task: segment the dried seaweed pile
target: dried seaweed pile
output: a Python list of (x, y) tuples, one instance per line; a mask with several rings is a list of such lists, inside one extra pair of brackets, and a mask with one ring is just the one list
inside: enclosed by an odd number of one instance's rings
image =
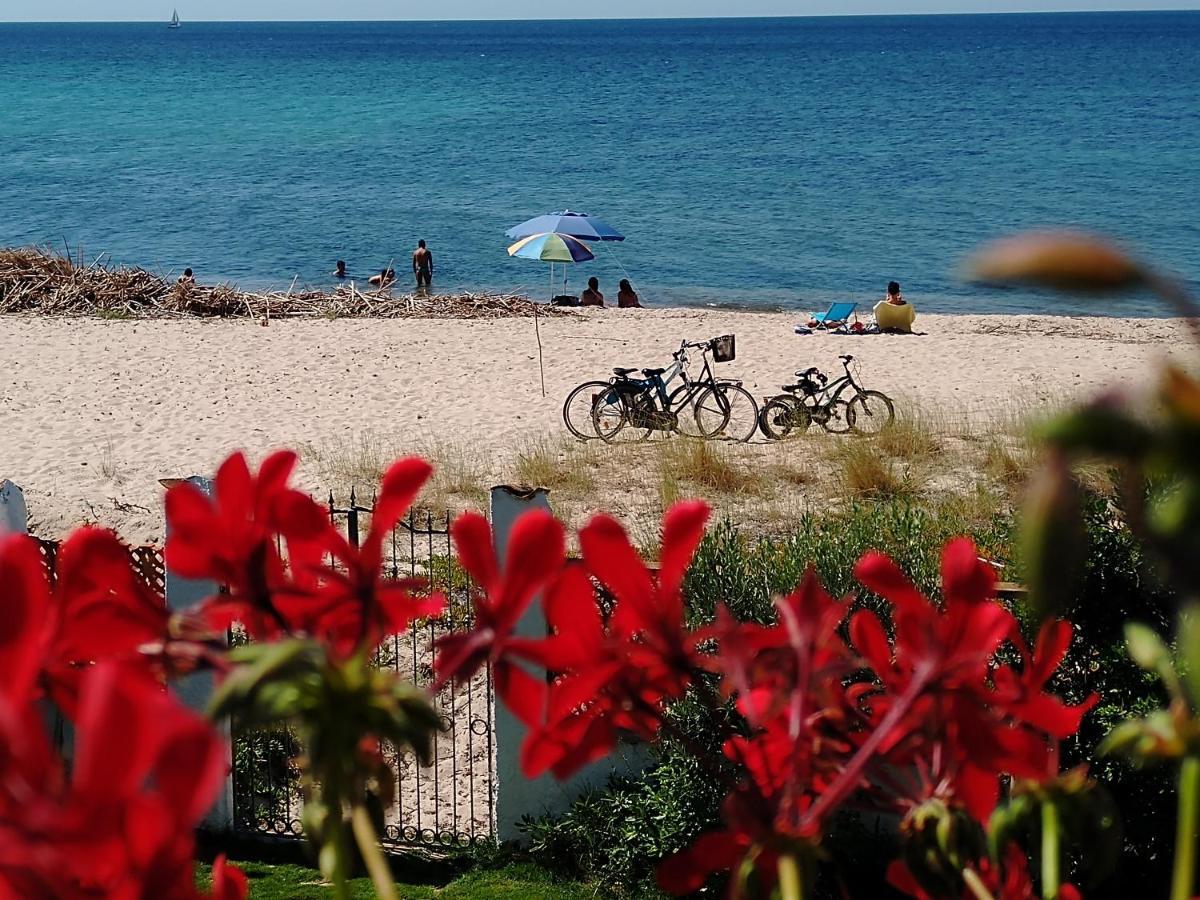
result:
[(394, 294), (390, 288), (362, 291), (350, 282), (332, 291), (247, 292), (230, 285), (180, 284), (139, 268), (108, 267), (98, 260), (87, 265), (40, 249), (0, 249), (0, 313), (35, 313), (40, 315), (173, 318), (194, 317), (307, 318), (497, 318), (534, 316), (563, 314), (568, 311), (536, 306), (527, 296), (469, 292), (453, 295), (415, 294)]

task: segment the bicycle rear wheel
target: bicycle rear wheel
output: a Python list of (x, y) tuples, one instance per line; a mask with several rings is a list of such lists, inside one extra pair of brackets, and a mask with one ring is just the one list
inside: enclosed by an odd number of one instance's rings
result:
[(609, 385), (606, 392), (602, 393), (592, 405), (590, 416), (594, 434), (606, 443), (612, 443), (629, 421), (628, 397)]
[(569, 393), (564, 403), (562, 415), (565, 425), (573, 435), (581, 440), (595, 439), (597, 436), (592, 419), (592, 409), (602, 396), (612, 391), (609, 382), (599, 381), (588, 381), (579, 385)]
[(748, 442), (758, 428), (759, 412), (757, 403), (749, 392), (737, 384), (726, 382), (710, 386), (698, 395), (695, 402), (695, 419), (702, 437), (709, 439), (721, 439)]
[(890, 398), (878, 391), (863, 391), (850, 400), (848, 406), (848, 421), (851, 428), (859, 434), (870, 435), (877, 434), (895, 420), (894, 406)]
[(803, 404), (790, 395), (779, 395), (764, 403), (759, 416), (759, 428), (767, 439), (776, 440), (783, 440), (794, 432), (803, 432), (807, 430), (811, 422), (810, 414)]

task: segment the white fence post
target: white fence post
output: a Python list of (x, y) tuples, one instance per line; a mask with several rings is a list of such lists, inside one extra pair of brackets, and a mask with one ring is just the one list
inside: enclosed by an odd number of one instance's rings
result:
[[(493, 706), (493, 731), (495, 740), (494, 815), (494, 833), (499, 841), (525, 841), (519, 827), (522, 818), (564, 812), (572, 801), (588, 788), (603, 788), (612, 774), (635, 774), (646, 766), (648, 756), (638, 747), (620, 746), (608, 757), (586, 767), (567, 781), (559, 782), (548, 774), (529, 780), (520, 772), (520, 746), (528, 729), (497, 700)], [(526, 490), (499, 485), (491, 491), (491, 515), (496, 554), (503, 564), (513, 523), (522, 513), (536, 509), (550, 510), (547, 489)], [(525, 637), (543, 637), (547, 635), (547, 625), (539, 602), (536, 598), (516, 625), (515, 634)], [(536, 670), (535, 674), (544, 675), (544, 671)]]
[[(186, 609), (217, 593), (218, 586), (212, 581), (186, 579), (173, 574), (167, 566), (165, 578), (165, 598), (167, 606), (171, 611)], [(175, 693), (190, 708), (204, 715), (214, 690), (214, 680), (211, 673), (201, 672), (186, 676), (174, 684)], [(233, 787), (232, 756), (230, 756), (228, 770), (220, 792), (202, 824), (207, 829), (215, 831), (231, 831), (233, 827)], [(183, 479), (194, 485), (210, 496), (213, 488), (212, 480), (198, 476)], [(216, 723), (218, 729), (232, 750), (230, 721), (226, 718)], [(177, 480), (164, 480), (164, 486), (171, 486)], [(166, 526), (167, 537), (171, 536), (169, 521)]]
[(27, 509), (22, 489), (10, 480), (4, 479), (0, 481), (0, 535), (7, 533), (26, 534), (28, 520)]

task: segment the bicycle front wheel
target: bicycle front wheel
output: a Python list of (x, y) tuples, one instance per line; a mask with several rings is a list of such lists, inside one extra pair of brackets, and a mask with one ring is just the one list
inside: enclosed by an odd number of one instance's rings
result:
[(739, 385), (731, 383), (719, 383), (703, 390), (696, 398), (694, 416), (701, 436), (708, 439), (721, 439), (746, 442), (752, 438), (758, 427), (759, 411), (757, 403), (752, 395)]
[(895, 418), (894, 407), (891, 399), (879, 391), (864, 391), (850, 399), (847, 410), (847, 417), (850, 428), (862, 435), (875, 435), (893, 423)]
[(776, 440), (783, 440), (796, 431), (805, 432), (809, 426), (811, 419), (808, 411), (803, 404), (790, 395), (780, 395), (770, 399), (762, 408), (759, 418), (759, 428), (767, 439)]
[(838, 399), (829, 402), (823, 406), (821, 424), (827, 432), (835, 434), (848, 434), (852, 429), (851, 414), (848, 402)]
[(601, 397), (612, 392), (609, 382), (599, 381), (588, 381), (579, 385), (569, 393), (563, 407), (563, 421), (570, 433), (581, 440), (593, 439), (597, 437), (592, 418), (592, 410)]

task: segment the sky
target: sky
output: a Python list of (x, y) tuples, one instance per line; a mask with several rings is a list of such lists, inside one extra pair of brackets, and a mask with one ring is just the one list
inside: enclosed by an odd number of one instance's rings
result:
[(1197, 9), (1200, 0), (742, 0), (734, 5), (727, 0), (605, 0), (601, 3), (496, 4), (493, 0), (437, 0), (436, 4), (417, 0), (56, 0), (52, 5), (36, 0), (0, 0), (0, 22), (27, 21), (157, 21), (169, 18), (171, 7), (177, 6), (184, 21), (331, 20), (420, 20), (424, 19), (709, 17), (726, 15), (757, 16), (1033, 12), (1103, 10)]

